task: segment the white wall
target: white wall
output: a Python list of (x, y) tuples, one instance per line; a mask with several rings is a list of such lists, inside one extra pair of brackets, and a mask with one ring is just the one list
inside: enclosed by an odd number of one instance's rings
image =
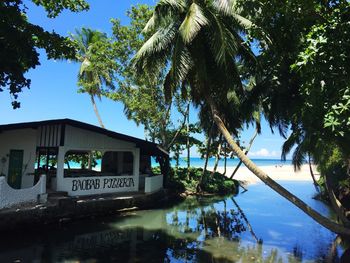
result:
[(159, 175), (155, 176), (147, 177), (145, 179), (145, 193), (151, 193), (159, 190), (163, 188), (163, 175)]
[[(66, 191), (70, 196), (87, 195), (124, 192), (138, 191), (139, 183), (139, 172), (140, 152), (135, 143), (133, 143), (115, 139), (102, 134), (97, 133), (66, 125), (65, 134), (65, 141), (64, 146), (59, 147), (57, 173), (57, 191)], [(108, 176), (88, 177), (64, 178), (64, 160), (65, 154), (70, 150), (96, 150), (101, 151), (102, 154), (107, 151), (127, 151), (133, 153), (133, 176)], [(121, 187), (109, 188), (103, 187), (105, 179), (110, 179), (112, 178), (125, 178), (129, 180), (128, 178), (132, 178), (133, 186), (127, 187)], [(73, 191), (73, 180), (77, 180), (77, 179), (81, 181), (99, 179), (100, 188), (92, 186), (92, 189), (79, 190)], [(88, 181), (92, 184), (93, 184), (93, 181)]]
[(59, 190), (67, 192), (69, 196), (75, 196), (92, 195), (109, 193), (132, 192), (138, 190), (138, 177), (130, 176), (92, 176), (90, 177), (85, 177), (65, 178), (61, 181), (59, 186)]
[(34, 202), (38, 201), (38, 196), (42, 194), (46, 193), (46, 179), (45, 175), (42, 175), (40, 179), (36, 185), (30, 188), (22, 189), (14, 189), (10, 187), (7, 183), (5, 178), (4, 177), (0, 177), (0, 209), (5, 208), (24, 203), (30, 202)]
[(97, 133), (82, 129), (70, 126), (71, 125), (66, 125), (65, 132), (65, 142), (64, 144), (65, 148), (78, 149), (121, 149), (119, 150), (128, 149), (133, 149), (136, 145), (133, 143), (115, 139), (102, 134)]
[[(21, 188), (32, 187), (33, 180), (33, 176), (29, 176), (28, 173), (34, 173), (34, 165), (36, 157), (36, 149), (37, 131), (34, 129), (20, 129), (16, 130), (4, 131), (0, 134), (0, 173), (3, 172), (7, 177), (9, 161), (9, 156), (10, 150), (24, 150), (23, 162), (22, 183)], [(2, 164), (1, 160), (4, 156), (7, 160), (5, 164)]]

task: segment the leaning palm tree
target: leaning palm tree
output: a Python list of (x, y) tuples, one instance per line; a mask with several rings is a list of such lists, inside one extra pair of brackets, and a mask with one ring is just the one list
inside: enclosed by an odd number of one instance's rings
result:
[(105, 128), (96, 105), (95, 98), (96, 96), (100, 101), (103, 91), (103, 87), (114, 88), (113, 83), (113, 64), (112, 60), (106, 56), (110, 48), (107, 36), (101, 32), (85, 28), (80, 29), (82, 30), (76, 30), (76, 34), (71, 36), (76, 46), (76, 57), (75, 62), (81, 63), (78, 75), (78, 85), (80, 88), (77, 92), (83, 93), (87, 93), (90, 97), (91, 102), (99, 123), (102, 128)]
[[(320, 162), (319, 158), (321, 157), (320, 153), (324, 152), (324, 144), (319, 142), (318, 137), (313, 134), (302, 129), (298, 129), (294, 127), (293, 131), (284, 143), (282, 149), (282, 159), (286, 160), (286, 156), (292, 149), (294, 145), (295, 147), (292, 157), (292, 162), (295, 169), (300, 169), (301, 164), (308, 160), (310, 171), (316, 190), (318, 190), (318, 184), (314, 177), (311, 165), (310, 154), (314, 153), (315, 164)], [(330, 201), (332, 207), (335, 212), (344, 225), (348, 227), (350, 226), (350, 220), (346, 216), (346, 209), (338, 199), (334, 191), (335, 185), (331, 174), (327, 172), (324, 175), (324, 179), (326, 188)], [(328, 145), (327, 147), (333, 148)]]
[[(248, 154), (250, 150), (257, 135), (261, 133), (261, 115), (260, 111), (256, 111), (258, 112), (254, 112), (253, 114), (255, 121), (255, 131), (246, 148), (244, 152), (246, 156)], [(242, 164), (243, 163), (241, 159), (239, 162), (232, 173), (230, 177), (231, 180), (235, 175)]]
[(238, 70), (237, 61), (249, 65), (254, 63), (254, 56), (242, 38), (242, 29), (253, 25), (237, 13), (233, 4), (236, 1), (224, 0), (160, 0), (155, 8), (154, 15), (146, 25), (145, 30), (152, 29), (156, 31), (144, 44), (135, 56), (135, 66), (138, 73), (156, 74), (165, 69), (169, 69), (164, 85), (165, 95), (169, 98), (176, 89), (189, 86), (193, 102), (198, 105), (206, 104), (210, 107), (213, 120), (233, 151), (252, 172), (267, 185), (299, 208), (319, 223), (334, 232), (350, 236), (350, 230), (332, 221), (318, 213), (301, 200), (273, 180), (250, 160), (231, 136), (233, 129), (242, 127), (243, 121), (251, 121), (254, 104), (244, 108), (251, 108), (251, 112), (244, 116), (239, 112), (241, 102), (245, 97), (245, 91), (243, 87), (244, 77)]

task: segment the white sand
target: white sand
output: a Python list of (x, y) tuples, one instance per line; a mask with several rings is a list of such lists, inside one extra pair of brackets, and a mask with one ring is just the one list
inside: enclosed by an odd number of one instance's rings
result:
[[(268, 174), (271, 178), (275, 180), (298, 181), (312, 181), (312, 178), (310, 174), (309, 165), (303, 165), (299, 171), (295, 172), (292, 165), (284, 165), (282, 166), (260, 166), (261, 169)], [(250, 171), (242, 165), (237, 172), (234, 177), (235, 179), (243, 181), (249, 184), (261, 182), (259, 178), (258, 178)], [(235, 168), (236, 167), (227, 167), (226, 176), (230, 177)], [(315, 175), (316, 180), (320, 177), (315, 167), (313, 165), (313, 171)], [(217, 171), (223, 173), (224, 169), (223, 167), (218, 167)], [(208, 167), (208, 170), (212, 170), (214, 167)]]

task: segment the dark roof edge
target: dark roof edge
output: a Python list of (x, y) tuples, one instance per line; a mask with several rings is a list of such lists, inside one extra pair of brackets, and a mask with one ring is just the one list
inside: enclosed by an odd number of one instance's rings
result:
[(119, 133), (103, 128), (90, 124), (70, 119), (67, 118), (63, 119), (57, 119), (40, 121), (28, 122), (9, 124), (0, 125), (0, 132), (2, 131), (18, 129), (31, 128), (36, 128), (40, 126), (51, 125), (64, 124), (98, 133), (117, 139), (136, 143), (137, 146), (141, 148), (146, 147), (152, 147), (155, 151), (161, 155), (169, 155), (169, 153), (158, 145), (158, 144), (127, 135)]

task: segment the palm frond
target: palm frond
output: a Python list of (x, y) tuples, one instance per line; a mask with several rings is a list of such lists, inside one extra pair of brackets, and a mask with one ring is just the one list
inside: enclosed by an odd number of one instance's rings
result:
[(189, 71), (193, 64), (193, 62), (191, 58), (191, 56), (188, 49), (180, 36), (178, 36), (175, 44), (171, 60), (172, 66), (171, 72), (174, 80), (176, 81), (176, 85), (183, 81), (186, 77)]
[(184, 43), (190, 43), (200, 30), (200, 29), (208, 23), (207, 19), (202, 11), (201, 7), (195, 3), (192, 3), (186, 15), (186, 16), (179, 29), (179, 31), (183, 39)]
[(253, 112), (253, 118), (255, 122), (256, 128), (259, 135), (261, 132), (261, 116), (260, 109), (259, 109)]
[(300, 140), (299, 135), (294, 132), (293, 131), (284, 143), (283, 142), (282, 150), (281, 159), (285, 161), (286, 160), (286, 156), (292, 149), (295, 145), (299, 144)]
[(207, 33), (207, 37), (211, 40), (209, 44), (216, 61), (219, 65), (225, 64), (228, 58), (232, 59), (237, 49), (235, 45), (235, 41), (234, 37), (230, 31), (226, 27), (223, 23), (223, 21), (209, 10), (206, 10), (206, 14), (211, 22)]
[(250, 19), (245, 18), (240, 15), (236, 13), (233, 13), (231, 14), (234, 19), (239, 23), (239, 25), (246, 29), (248, 29), (252, 27), (253, 25), (254, 27), (254, 23), (249, 20)]
[(133, 59), (136, 63), (146, 57), (166, 49), (169, 48), (170, 44), (172, 43), (174, 38), (176, 34), (176, 28), (175, 23), (171, 23), (171, 24), (164, 28), (161, 28), (156, 32), (147, 40), (136, 54)]
[(255, 25), (254, 24), (253, 22), (246, 18), (241, 16), (238, 12), (239, 11), (235, 8), (236, 4), (236, 0), (214, 0), (213, 5), (216, 10), (223, 13), (224, 14), (231, 17), (242, 27), (246, 29), (248, 29)]
[(232, 12), (233, 8), (234, 5), (236, 1), (234, 0), (214, 0), (213, 3), (213, 5), (215, 8), (217, 10), (224, 13), (225, 14), (230, 14)]
[(81, 64), (79, 71), (79, 75), (82, 76), (84, 72), (88, 69), (91, 64), (91, 63), (86, 57)]
[(292, 159), (292, 163), (294, 167), (294, 170), (300, 170), (301, 165), (304, 163), (305, 159), (305, 157), (307, 153), (304, 149), (304, 145), (305, 144), (301, 143), (296, 148), (293, 153)]
[(182, 10), (186, 7), (186, 1), (182, 0), (160, 0), (157, 5), (156, 8), (158, 7), (162, 7), (166, 6), (177, 9)]
[(155, 7), (154, 10), (152, 17), (150, 18), (142, 32), (147, 33), (154, 29), (162, 27), (165, 25), (169, 24), (169, 21), (173, 21), (178, 19), (184, 13), (185, 13), (187, 7), (187, 1), (185, 0), (160, 0)]
[(155, 11), (150, 19), (149, 19), (144, 28), (142, 31), (142, 33), (146, 33), (149, 32), (155, 28), (156, 15)]

